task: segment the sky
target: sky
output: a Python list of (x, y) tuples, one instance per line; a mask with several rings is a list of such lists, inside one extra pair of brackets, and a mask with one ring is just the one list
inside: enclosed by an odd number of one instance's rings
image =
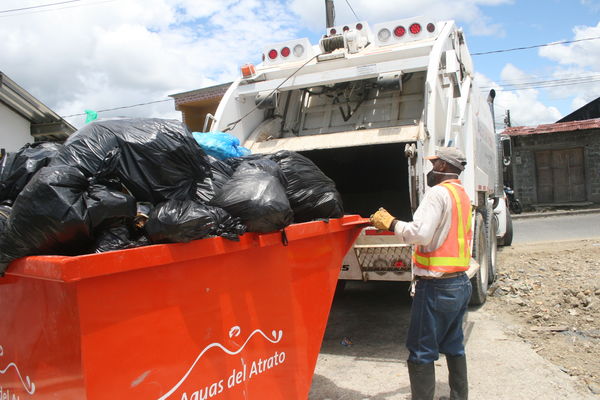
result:
[[(124, 107), (113, 111), (100, 112), (99, 117), (122, 116), (138, 116), (182, 119), (168, 95), (229, 82), (239, 77), (239, 66), (249, 62), (259, 64), (263, 48), (269, 44), (307, 36), (314, 45), (325, 31), (325, 0), (0, 0), (0, 70), (76, 127), (81, 127), (85, 121), (84, 109), (101, 110)], [(512, 126), (551, 123), (600, 96), (600, 0), (335, 0), (336, 24), (365, 21), (370, 24), (419, 16), (429, 17), (435, 20), (453, 20), (464, 29), (466, 40), (473, 57), (479, 87), (496, 89), (496, 119), (499, 127), (504, 126), (504, 114), (510, 109)], [(476, 54), (552, 43), (548, 46), (486, 54)]]

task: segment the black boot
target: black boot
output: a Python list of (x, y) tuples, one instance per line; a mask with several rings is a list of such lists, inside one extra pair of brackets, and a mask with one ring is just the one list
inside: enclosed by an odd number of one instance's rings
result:
[(448, 356), (446, 358), (448, 367), (449, 375), (450, 396), (450, 400), (468, 400), (468, 385), (467, 370), (466, 355), (454, 357)]
[(412, 400), (433, 400), (435, 388), (435, 368), (433, 363), (421, 364), (416, 364), (409, 361), (407, 363), (409, 373), (411, 388)]

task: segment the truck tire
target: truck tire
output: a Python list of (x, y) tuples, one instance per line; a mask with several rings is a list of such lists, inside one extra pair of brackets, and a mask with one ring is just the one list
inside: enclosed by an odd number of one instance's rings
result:
[(497, 276), (497, 252), (498, 240), (496, 234), (498, 227), (498, 221), (497, 216), (493, 213), (493, 209), (488, 209), (488, 212), (491, 212), (491, 217), (489, 220), (490, 224), (489, 235), (489, 271), (488, 284), (490, 285), (496, 280)]
[(507, 209), (506, 212), (506, 229), (504, 237), (503, 237), (501, 242), (502, 246), (511, 246), (513, 239), (513, 227), (512, 218), (510, 213)]
[(471, 280), (472, 288), (472, 293), (470, 301), (470, 305), (482, 305), (485, 303), (487, 295), (489, 271), (489, 255), (487, 246), (489, 242), (486, 232), (485, 221), (483, 214), (479, 211), (476, 212), (473, 249), (473, 258), (479, 263), (480, 267), (475, 275)]

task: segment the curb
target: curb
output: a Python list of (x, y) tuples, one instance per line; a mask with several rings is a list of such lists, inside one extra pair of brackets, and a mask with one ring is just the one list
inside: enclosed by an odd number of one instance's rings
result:
[(535, 218), (539, 218), (557, 216), (563, 216), (583, 214), (600, 213), (600, 208), (594, 208), (592, 209), (568, 210), (563, 210), (544, 212), (534, 212), (519, 214), (511, 214), (512, 220)]

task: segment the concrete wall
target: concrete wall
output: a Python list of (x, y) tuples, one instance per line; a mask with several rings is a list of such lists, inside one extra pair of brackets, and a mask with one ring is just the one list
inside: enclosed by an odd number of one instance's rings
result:
[(8, 152), (16, 151), (17, 150), (27, 143), (32, 143), (34, 140), (30, 133), (30, 122), (6, 106), (2, 103), (0, 103), (0, 148), (4, 148)]
[(583, 147), (584, 156), (584, 169), (587, 201), (600, 204), (600, 129), (584, 131), (536, 134), (512, 137), (513, 145), (512, 171), (515, 193), (524, 206), (538, 203), (536, 173), (535, 152), (542, 150), (556, 150)]

